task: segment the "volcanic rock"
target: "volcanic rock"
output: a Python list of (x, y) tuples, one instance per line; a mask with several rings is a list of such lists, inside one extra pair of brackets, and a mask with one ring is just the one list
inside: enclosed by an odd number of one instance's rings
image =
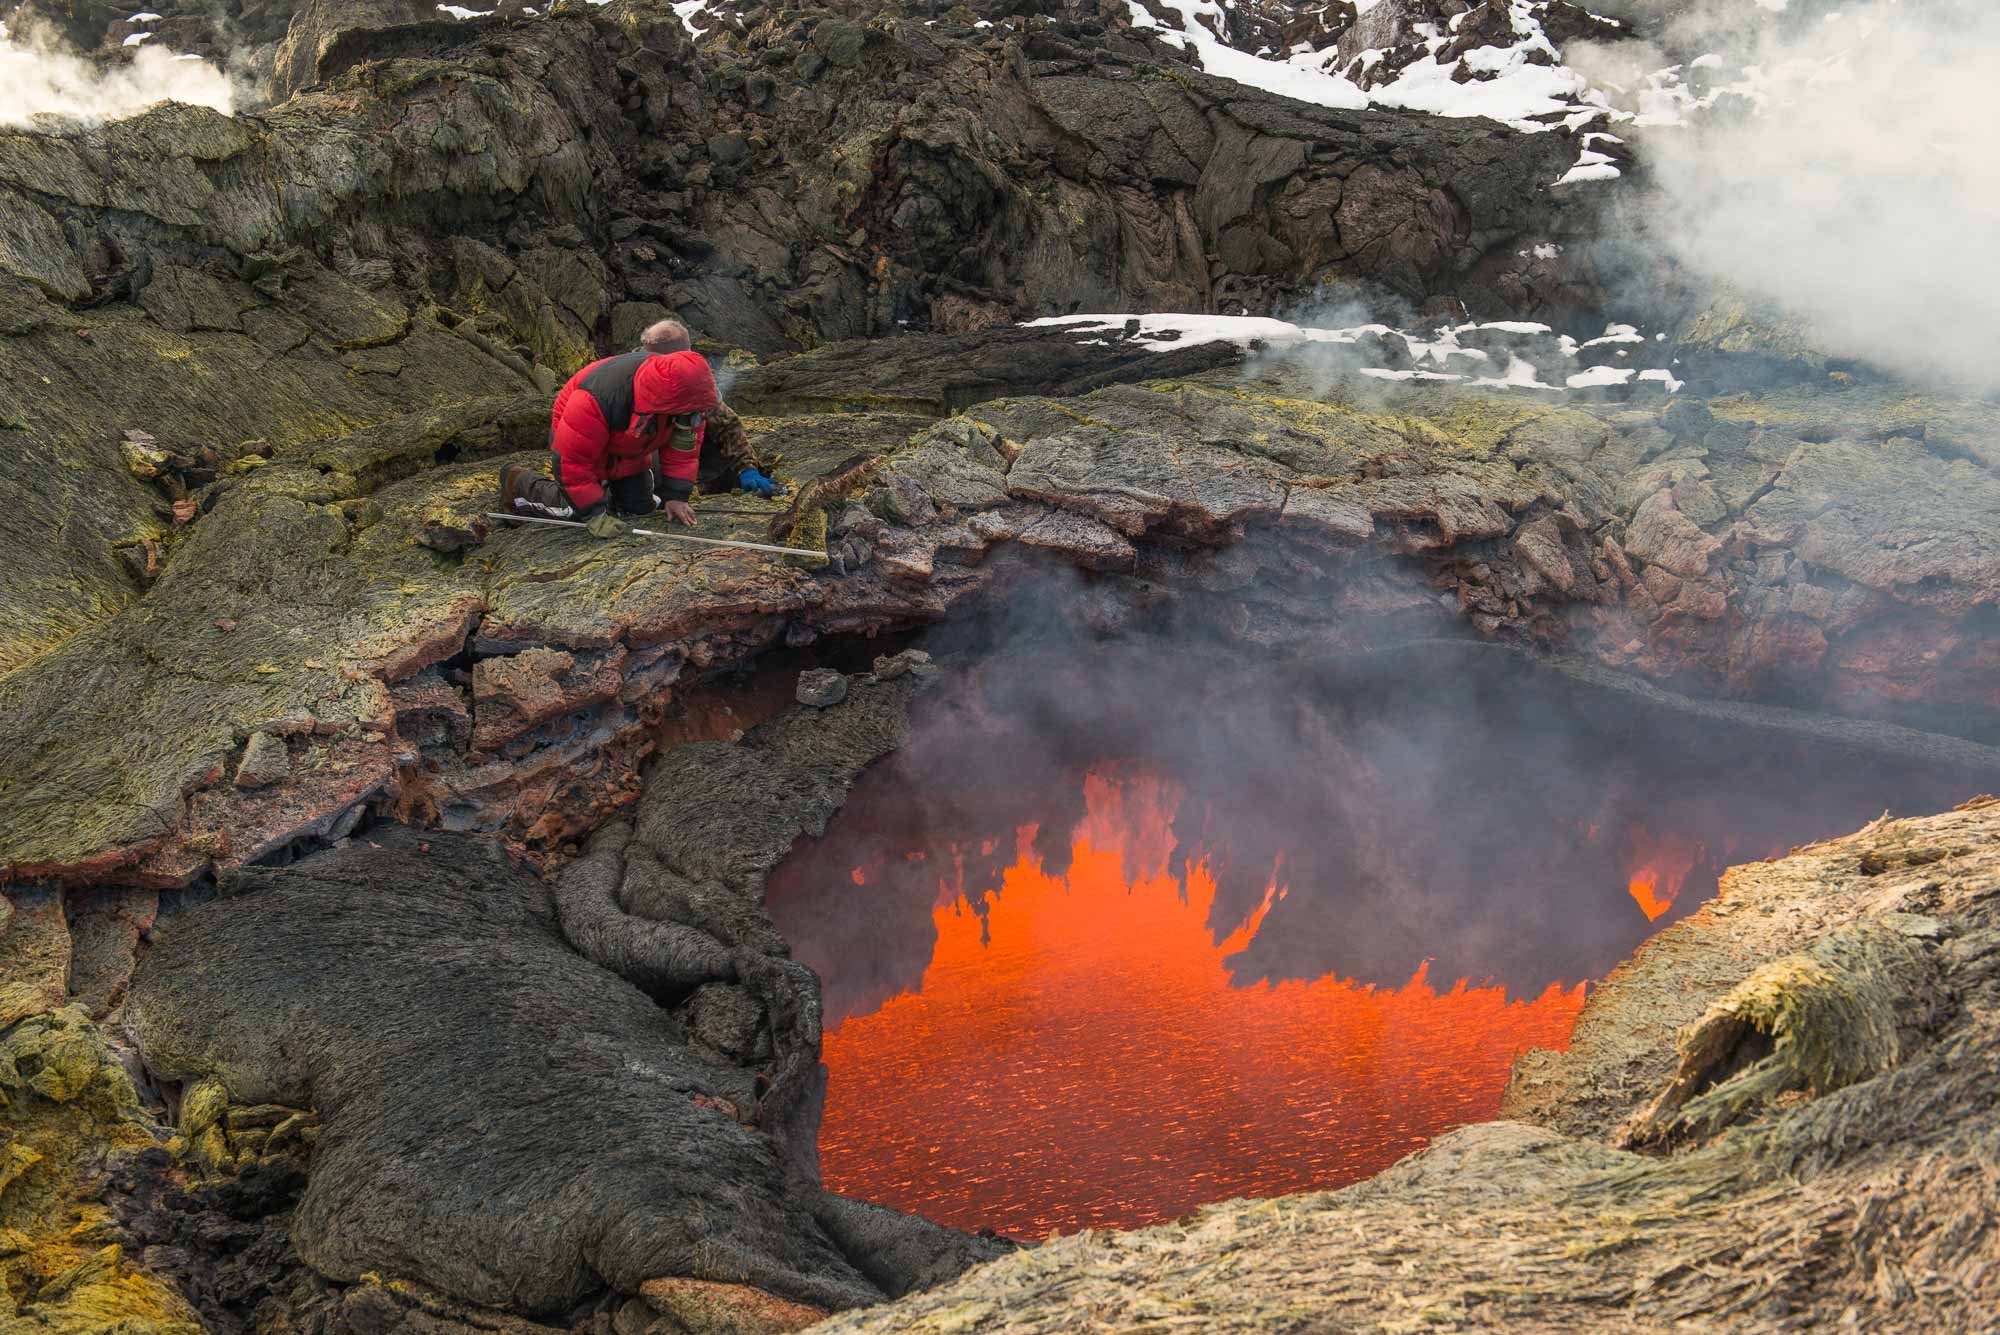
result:
[(848, 694), (847, 678), (839, 672), (825, 669), (812, 669), (801, 673), (796, 690), (796, 697), (799, 703), (819, 708), (827, 708), (840, 703)]
[(690, 1034), (698, 1041), (735, 1061), (744, 1062), (760, 1056), (769, 1057), (768, 1040), (759, 1045), (765, 1013), (754, 997), (742, 988), (726, 984), (710, 983), (697, 988), (687, 1002), (686, 1013)]
[[(823, 1073), (818, 1064), (820, 1012), (818, 982), (807, 969), (785, 957), (785, 945), (762, 908), (763, 880), (802, 834), (819, 834), (862, 768), (903, 741), (906, 703), (926, 682), (914, 673), (887, 682), (856, 682), (840, 709), (802, 709), (754, 729), (739, 744), (697, 743), (671, 749), (657, 761), (632, 822), (614, 821), (593, 837), (584, 857), (562, 874), (555, 894), (565, 934), (580, 952), (668, 1003), (689, 1000), (688, 1023), (708, 1029), (711, 1045), (726, 1051), (749, 1027), (728, 1015), (752, 997), (760, 1013), (757, 1027), (773, 1035), (758, 1097), (729, 1094), (768, 1133), (802, 1176), (816, 1176), (816, 1132)], [(743, 989), (717, 997), (704, 984), (739, 982)]]
[(141, 951), (143, 939), (150, 933), (158, 913), (158, 895), (146, 890), (83, 892), (70, 897), (69, 932), (72, 944), (67, 987), (71, 1002), (82, 1007), (94, 1020), (101, 1020), (120, 1003)]
[(8, 890), (5, 901), (6, 911), (0, 913), (0, 980), (0, 1030), (27, 1016), (51, 1010), (62, 1004), (68, 992), (68, 976), (73, 944), (65, 919), (62, 894), (51, 890)]
[[(484, 842), (390, 831), (277, 872), (245, 872), (226, 899), (173, 917), (134, 982), (125, 1015), (153, 1070), (197, 1082), (183, 1106), (183, 1134), (207, 1139), (199, 1120), (250, 1136), (270, 1117), (223, 1102), (312, 1107), (326, 1128), (292, 1230), (301, 1257), (337, 1280), (387, 1268), (467, 1301), (545, 1312), (578, 1300), (600, 1280), (629, 1295), (664, 1277), (753, 1287), (742, 1301), (837, 1308), (906, 1291), (1001, 1250), (916, 1220), (823, 1197), (811, 1178), (819, 1093), (817, 980), (790, 960), (760, 906), (762, 878), (802, 833), (819, 831), (864, 763), (901, 742), (903, 710), (920, 678), (866, 685), (839, 711), (802, 710), (752, 731), (740, 745), (698, 742), (669, 751), (654, 772), (634, 825), (612, 824), (551, 893)], [(464, 1224), (442, 1237), (423, 1222), (462, 1199)], [(426, 1192), (413, 1199), (389, 1186), (421, 1160)], [(679, 1007), (686, 1027), (662, 1014), (648, 994)], [(470, 1008), (437, 1004), (446, 995), (480, 998)], [(495, 1004), (529, 1019), (495, 1023)]]
[(349, 33), (382, 33), (412, 26), (447, 27), (453, 20), (422, 0), (304, 0), (292, 18), (284, 39), (276, 49), (270, 89), (279, 101), (318, 82), (324, 71), (323, 62)]
[[(435, 461), (531, 441), (546, 409), (532, 398), (486, 400), (287, 452), (229, 486), (182, 542), (173, 563), (139, 604), (0, 680), (0, 734), (25, 762), (0, 779), (0, 850), (17, 873), (176, 884), (210, 863), (234, 865), (337, 834), (368, 803), (456, 829), (504, 828), (534, 848), (553, 848), (590, 830), (631, 793), (656, 720), (678, 683), (774, 644), (922, 623), (1016, 576), (1038, 553), (1118, 579), (1146, 599), (1192, 587), (1158, 546), (1244, 547), (1237, 585), (1270, 590), (1272, 612), (1232, 630), (1268, 648), (1315, 642), (1347, 598), (1399, 608), (1400, 634), (1435, 635), (1466, 622), (1482, 635), (1575, 651), (1674, 685), (1835, 707), (1973, 732), (2000, 718), (1987, 624), (2000, 571), (1978, 537), (1997, 490), (1988, 470), (1940, 442), (1978, 439), (1991, 406), (1858, 389), (1719, 398), (1699, 453), (1673, 443), (1652, 412), (1613, 405), (1557, 405), (1440, 387), (1377, 388), (1364, 408), (1282, 359), (1258, 374), (1109, 386), (1080, 397), (999, 399), (942, 422), (862, 412), (749, 420), (825, 514), (791, 511), (786, 527), (840, 555), (840, 572), (817, 575), (760, 557), (656, 543), (582, 546), (562, 531), (508, 529), (457, 564), (412, 541), (427, 523), (468, 521), (491, 503), (491, 463)], [(286, 735), (293, 777), (269, 790), (231, 787), (238, 736)], [(903, 375), (925, 375), (915, 338), (895, 345), (869, 390), (903, 402)], [(701, 532), (766, 541), (764, 513), (716, 513)], [(1322, 585), (1316, 600), (1284, 591), (1299, 569)], [(469, 657), (469, 695), (441, 673)], [(185, 666), (183, 678), (140, 670), (162, 660)], [(115, 693), (88, 685), (123, 664)], [(120, 748), (137, 725), (158, 743)], [(1915, 523), (1931, 536), (1916, 548), (1901, 540)]]
[[(781, 1300), (744, 1285), (664, 1278), (647, 1282), (642, 1288), (640, 1304), (661, 1319), (657, 1324), (632, 1322), (633, 1328), (643, 1332), (657, 1330), (668, 1335), (688, 1330), (723, 1335), (772, 1335), (806, 1329), (828, 1316), (822, 1308)], [(626, 1318), (626, 1310), (620, 1310), (621, 1321)]]
[(1708, 574), (1711, 562), (1723, 545), (1704, 532), (1678, 509), (1672, 492), (1661, 491), (1648, 498), (1635, 514), (1625, 542), (1626, 552), (1673, 574), (1690, 579), (1702, 579)]
[(46, 1008), (0, 1027), (0, 1326), (75, 1335), (124, 1328), (155, 1335), (192, 1335), (203, 1328), (189, 1302), (123, 1244), (105, 1209), (105, 1161), (148, 1151), (161, 1156), (125, 1065), (79, 1007)]
[[(738, 104), (737, 50), (694, 46), (665, 3), (464, 24), (412, 0), (297, 6), (276, 79), (285, 101), (261, 132), (204, 109), (170, 104), (111, 124), (9, 138), (0, 198), (0, 339), (0, 429), (38, 501), (0, 518), (13, 560), (0, 667), (20, 662), (125, 604), (137, 591), (117, 552), (165, 535), (154, 498), (137, 479), (104, 467), (134, 430), (174, 453), (261, 440), (278, 452), (340, 430), (516, 387), (548, 391), (611, 337), (629, 339), (639, 310), (689, 318), (702, 336), (766, 353), (912, 327), (962, 328), (1089, 305), (1263, 303), (1302, 296), (1326, 278), (1375, 279), (1504, 315), (1519, 303), (1502, 291), (1516, 233), (1561, 233), (1565, 220), (1537, 190), (1567, 166), (1552, 136), (1497, 135), (1460, 121), (1314, 109), (1189, 72), (1145, 47), (1058, 24), (1096, 63), (1039, 61), (968, 31), (961, 39), (908, 20), (866, 29), (834, 20), (815, 26), (800, 54), (838, 57), (818, 81), (783, 80), (754, 112)], [(1268, 233), (1277, 239), (1236, 267), (1209, 262), (1223, 238)], [(1338, 207), (1341, 179), (1356, 172), (1385, 187)], [(241, 18), (247, 36), (291, 16), (277, 4)], [(762, 51), (788, 57), (800, 34), (761, 34)], [(37, 509), (82, 517), (64, 527), (30, 524)], [(75, 337), (77, 304), (90, 306), (91, 339)], [(1396, 182), (1428, 202), (1412, 215)], [(1282, 210), (1267, 196), (1289, 178)]]
[(288, 777), (291, 765), (289, 750), (283, 739), (268, 732), (261, 731), (253, 734), (236, 769), (233, 782), (238, 789), (250, 790), (268, 787)]
[[(699, 1104), (699, 1096), (751, 1102), (750, 1075), (696, 1056), (640, 992), (566, 949), (546, 890), (485, 847), (439, 835), (421, 855), (411, 838), (330, 853), (274, 879), (246, 878), (240, 898), (182, 914), (164, 927), (127, 1000), (128, 1020), (154, 1068), (175, 1078), (219, 1071), (233, 1099), (315, 1107), (327, 1129), (292, 1229), (299, 1254), (323, 1273), (348, 1280), (384, 1267), (477, 1302), (546, 1312), (573, 1304), (602, 1279), (629, 1293), (662, 1274), (752, 1283), (780, 1296), (836, 1308), (870, 1300), (877, 1293), (812, 1223), (809, 1189), (788, 1183), (768, 1140)], [(420, 1172), (426, 1190), (412, 1198), (393, 1183)], [(442, 1211), (456, 1221), (446, 1234), (422, 1224)], [(480, 998), (477, 1006), (453, 1007), (450, 997)]]
[[(663, 0), (459, 19), (417, 0), (168, 1), (160, 36), (205, 52), (261, 42), (273, 105), (244, 118), (168, 103), (121, 122), (0, 135), (0, 541), (0, 880), (0, 1319), (56, 1330), (545, 1331), (522, 1311), (592, 1329), (775, 1328), (941, 1284), (1005, 1250), (817, 1187), (820, 994), (762, 911), (763, 877), (902, 736), (907, 699), (935, 669), (903, 654), (739, 739), (657, 749), (664, 716), (769, 648), (910, 629), (1030, 593), (1046, 613), (1104, 633), (1157, 613), (1261, 656), (1474, 636), (1705, 692), (2000, 736), (1995, 406), (1834, 379), (1809, 338), (1727, 297), (1693, 299), (1669, 343), (1576, 350), (1571, 316), (1595, 297), (1596, 211), (1554, 189), (1577, 144), (1476, 120), (1309, 107), (1209, 76), (1122, 11), (987, 1), (928, 20), (839, 0), (802, 14), (724, 1), (689, 23)], [(1597, 995), (1569, 1055), (1524, 1060), (1509, 1110), (1538, 1124), (1469, 1129), (1354, 1193), (1211, 1212), (1181, 1230), (1058, 1244), (881, 1316), (894, 1327), (1068, 1329), (1081, 1322), (1377, 1321), (1392, 1266), (1420, 1313), (1580, 1324), (1899, 1316), (1920, 1291), (1946, 1324), (1993, 1306), (1971, 1080), (1990, 1063), (1990, 810), (1898, 825), (1732, 877), (1722, 901), (1669, 931)], [(548, 394), (576, 368), (668, 315), (689, 321), (796, 501), (703, 503), (702, 535), (826, 548), (823, 572), (736, 552), (483, 525), (500, 460), (545, 461)], [(1013, 322), (1080, 311), (1273, 312), (1357, 291), (1472, 322), (1446, 370), (1560, 387), (1577, 364), (1673, 372), (1564, 401), (1559, 388), (1487, 392), (1370, 380), (1268, 347), (1141, 336), (1137, 318), (1059, 330)], [(1505, 4), (1260, 4), (1218, 25), (1240, 47), (1345, 40), (1389, 49), (1366, 77), (1521, 40)], [(84, 42), (120, 41), (133, 18), (100, 3), (29, 0)], [(1344, 350), (1393, 375), (1418, 368), (1409, 336), (1368, 333)], [(181, 1114), (140, 1107), (121, 1020)], [(1533, 3), (1552, 36), (1602, 28), (1562, 3)]]

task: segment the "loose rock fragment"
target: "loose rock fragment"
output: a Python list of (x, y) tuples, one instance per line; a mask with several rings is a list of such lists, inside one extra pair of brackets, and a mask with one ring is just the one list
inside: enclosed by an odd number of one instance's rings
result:
[(266, 732), (254, 733), (234, 776), (234, 785), (239, 789), (250, 790), (268, 787), (284, 780), (290, 774), (290, 754), (283, 739)]
[(818, 708), (827, 708), (840, 703), (848, 695), (848, 682), (844, 674), (830, 669), (809, 669), (800, 674), (794, 696), (799, 703)]

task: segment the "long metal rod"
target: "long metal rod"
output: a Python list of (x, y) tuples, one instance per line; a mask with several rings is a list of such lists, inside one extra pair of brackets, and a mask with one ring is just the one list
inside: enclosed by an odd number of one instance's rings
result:
[[(829, 559), (825, 552), (735, 540), (716, 539), (637, 528), (627, 530), (632, 534), (715, 547), (808, 557), (823, 561)], [(577, 529), (587, 528), (586, 524), (575, 521), (487, 512), (487, 518), (509, 522), (553, 526)]]

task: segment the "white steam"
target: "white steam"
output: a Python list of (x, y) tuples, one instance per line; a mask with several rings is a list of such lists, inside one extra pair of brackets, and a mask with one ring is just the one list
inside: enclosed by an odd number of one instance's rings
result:
[(1691, 125), (1650, 134), (1644, 147), (1660, 184), (1659, 234), (1690, 268), (1807, 319), (1828, 355), (1855, 357), (1913, 377), (1945, 377), (1984, 390), (2000, 384), (2000, 246), (2000, 155), (1993, 152), (1992, 131), (2000, 106), (1992, 65), (2000, 48), (2000, 5), (1862, 0), (1826, 18), (1778, 31), (1726, 55), (1754, 112), (1693, 117)]
[(100, 66), (34, 33), (17, 39), (0, 24), (0, 126), (28, 126), (41, 114), (95, 123), (132, 115), (165, 100), (208, 106), (226, 114), (234, 109), (237, 91), (229, 77), (214, 64), (149, 45), (138, 45), (128, 63)]

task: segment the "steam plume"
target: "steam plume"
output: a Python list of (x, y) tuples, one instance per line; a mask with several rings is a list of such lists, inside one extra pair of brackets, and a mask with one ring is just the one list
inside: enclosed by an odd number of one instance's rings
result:
[(237, 92), (227, 74), (208, 61), (181, 58), (163, 49), (140, 45), (129, 64), (107, 67), (95, 64), (48, 37), (33, 31), (17, 38), (0, 23), (0, 126), (30, 126), (42, 114), (94, 123), (132, 115), (164, 100), (204, 105), (226, 113), (234, 110)]
[(1658, 235), (1685, 266), (1808, 319), (1825, 353), (1862, 359), (1915, 378), (1946, 378), (1986, 391), (2000, 386), (2000, 331), (1991, 316), (2000, 298), (2000, 159), (1989, 142), (1996, 104), (1990, 65), (2000, 46), (2000, 7), (1954, 0), (1865, 0), (1809, 22), (1782, 21), (1723, 56), (1726, 65), (1741, 62), (1752, 114), (1715, 114), (1692, 128), (1657, 131), (1645, 144), (1659, 184)]

